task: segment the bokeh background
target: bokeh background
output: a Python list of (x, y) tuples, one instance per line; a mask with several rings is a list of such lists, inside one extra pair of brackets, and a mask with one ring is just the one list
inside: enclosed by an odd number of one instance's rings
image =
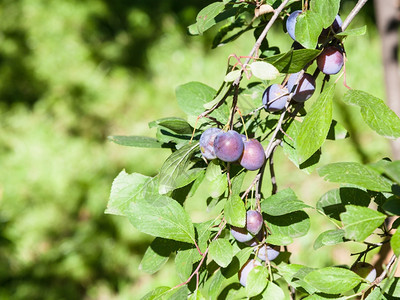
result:
[[(141, 258), (152, 238), (136, 231), (125, 218), (104, 214), (112, 181), (121, 170), (155, 175), (170, 151), (163, 149), (152, 150), (125, 147), (113, 144), (106, 139), (110, 135), (139, 135), (154, 136), (155, 132), (147, 127), (149, 121), (168, 116), (184, 117), (175, 100), (174, 91), (178, 85), (191, 81), (200, 81), (217, 88), (223, 79), (228, 54), (247, 55), (255, 41), (250, 32), (232, 44), (215, 49), (210, 49), (215, 29), (202, 36), (192, 37), (187, 34), (187, 26), (194, 22), (197, 12), (212, 1), (192, 0), (167, 0), (159, 1), (137, 0), (67, 0), (61, 1), (39, 0), (1, 0), (0, 5), (0, 283), (0, 299), (138, 299), (157, 285), (173, 285), (179, 281), (174, 275), (173, 259), (161, 271), (151, 276), (138, 269)], [(368, 34), (350, 39), (346, 42), (348, 61), (346, 67), (348, 84), (381, 98), (385, 97), (380, 41), (375, 22), (373, 6), (370, 1), (351, 26), (368, 25)], [(350, 132), (350, 139), (325, 144), (320, 165), (337, 161), (373, 162), (391, 155), (388, 141), (369, 130), (361, 119), (357, 108), (346, 107), (340, 100), (346, 88), (339, 85), (335, 102), (335, 116)], [(278, 184), (280, 188), (291, 187), (306, 202), (313, 205), (324, 192), (337, 185), (324, 183), (315, 172), (309, 176), (298, 170), (278, 150), (276, 158)], [(323, 229), (332, 226), (315, 213), (311, 232), (292, 246), (292, 261), (317, 266), (335, 263), (351, 263), (350, 249), (323, 248), (310, 255), (314, 239)], [(282, 29), (282, 22), (278, 22), (270, 33), (270, 44), (289, 50), (292, 40)], [(356, 1), (343, 1), (341, 12), (343, 20)], [(196, 202), (203, 200), (197, 195), (188, 206), (196, 220)]]

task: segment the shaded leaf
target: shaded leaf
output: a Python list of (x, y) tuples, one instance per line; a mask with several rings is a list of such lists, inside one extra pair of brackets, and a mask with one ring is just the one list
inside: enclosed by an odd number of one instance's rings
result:
[(278, 234), (276, 235), (287, 236), (293, 238), (304, 236), (308, 231), (310, 227), (310, 220), (308, 215), (303, 211), (297, 211), (291, 213), (279, 216), (273, 216), (265, 214), (264, 220), (265, 219), (271, 231), (271, 235)]
[(177, 188), (184, 186), (188, 184), (194, 180), (199, 176), (202, 169), (189, 170), (192, 165), (190, 160), (195, 151), (200, 150), (197, 142), (196, 143), (188, 144), (176, 151), (171, 154), (164, 163), (160, 170), (159, 177), (160, 178), (159, 185), (159, 194), (165, 194)]
[(327, 192), (318, 200), (316, 207), (319, 210), (329, 217), (340, 221), (340, 213), (344, 212), (346, 211), (345, 206), (350, 204), (360, 206), (368, 207), (371, 200), (370, 195), (365, 191), (357, 188), (349, 187), (341, 187), (343, 188), (334, 189)]
[(147, 273), (152, 274), (156, 272), (167, 262), (172, 251), (173, 251), (178, 247), (175, 241), (159, 238), (155, 238), (146, 251), (143, 257), (139, 266), (139, 269)]
[(396, 230), (396, 231), (392, 237), (390, 242), (392, 250), (393, 250), (394, 254), (398, 257), (400, 254), (400, 231), (398, 230)]
[(298, 50), (292, 50), (283, 54), (279, 54), (266, 58), (265, 61), (272, 64), (282, 73), (295, 73), (301, 71), (306, 65), (320, 54), (321, 50), (309, 49), (302, 49)]
[(193, 129), (187, 121), (183, 119), (174, 117), (166, 117), (168, 118), (164, 118), (153, 121), (149, 123), (149, 128), (151, 128), (161, 126), (170, 130), (178, 134), (192, 134), (193, 130)]

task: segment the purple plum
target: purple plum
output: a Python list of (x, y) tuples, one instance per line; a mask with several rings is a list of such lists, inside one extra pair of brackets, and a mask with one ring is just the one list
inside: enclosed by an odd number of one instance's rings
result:
[(214, 142), (217, 135), (222, 132), (222, 130), (218, 128), (209, 128), (203, 132), (200, 138), (199, 145), (200, 145), (200, 149), (202, 154), (206, 159), (211, 160), (215, 159), (216, 157), (214, 149)]
[(260, 142), (254, 139), (251, 139), (244, 142), (244, 150), (242, 155), (240, 159), (239, 160), (240, 165), (246, 169), (252, 171), (256, 170), (262, 167), (265, 161), (265, 156), (264, 149)]
[(317, 58), (317, 63), (319, 70), (323, 72), (325, 74), (330, 75), (337, 74), (341, 69), (343, 67), (344, 61), (343, 51), (339, 48), (335, 46), (330, 46), (326, 48), (325, 48)]
[(229, 130), (230, 131), (220, 133), (216, 137), (214, 141), (214, 149), (216, 157), (217, 157), (223, 161), (228, 162), (232, 162), (236, 161), (240, 158), (242, 154), (244, 149), (244, 144), (241, 135), (235, 131)]
[[(292, 99), (297, 102), (303, 102), (309, 99), (313, 94), (315, 90), (316, 85), (314, 77), (310, 74), (306, 73), (304, 73), (297, 86), (293, 94), (293, 95)], [(294, 86), (298, 79), (299, 73), (295, 73), (290, 75), (287, 83), (287, 87), (289, 92), (292, 92)]]
[(288, 99), (288, 89), (278, 84), (273, 84), (266, 89), (263, 94), (262, 99), (265, 109), (272, 112), (282, 110), (285, 106)]

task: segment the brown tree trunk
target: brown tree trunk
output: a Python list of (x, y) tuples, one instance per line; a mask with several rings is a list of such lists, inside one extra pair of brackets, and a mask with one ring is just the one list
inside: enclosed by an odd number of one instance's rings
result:
[[(399, 10), (399, 0), (374, 0), (375, 12), (379, 32), (381, 39), (383, 64), (384, 68), (385, 84), (387, 102), (390, 108), (400, 116), (400, 73), (398, 57), (399, 38), (398, 35), (399, 19), (400, 15)], [(400, 159), (400, 139), (391, 142), (392, 154), (393, 159)]]

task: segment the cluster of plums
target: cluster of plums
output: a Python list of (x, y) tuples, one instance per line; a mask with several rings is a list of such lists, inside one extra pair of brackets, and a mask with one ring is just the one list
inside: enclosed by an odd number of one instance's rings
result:
[[(255, 210), (249, 210), (246, 214), (246, 224), (243, 228), (231, 226), (231, 235), (239, 242), (247, 244), (249, 246), (254, 247), (254, 250), (257, 254), (258, 259), (262, 261), (271, 261), (278, 257), (280, 251), (280, 247), (267, 244), (263, 242), (265, 234), (263, 227), (264, 221), (261, 213)], [(245, 263), (239, 272), (239, 280), (242, 285), (246, 287), (247, 278), (248, 274), (253, 268), (257, 266), (261, 266), (261, 263), (255, 259), (251, 259)]]
[(260, 142), (255, 139), (247, 139), (246, 136), (240, 134), (233, 130), (230, 130), (226, 132), (218, 128), (209, 128), (203, 132), (200, 138), (200, 149), (203, 156), (208, 160), (219, 159), (226, 162), (233, 162), (238, 161), (242, 167), (251, 171), (256, 170), (262, 167), (265, 161), (265, 155), (263, 147)]
[[(320, 71), (327, 75), (331, 75), (336, 74), (340, 71), (343, 66), (344, 60), (343, 51), (340, 47), (331, 45), (325, 48), (317, 58), (317, 64)], [(320, 43), (324, 43), (331, 34), (337, 33), (341, 31), (342, 21), (339, 15), (337, 15), (333, 23), (330, 27), (323, 30), (320, 35), (319, 40)], [(290, 14), (286, 22), (287, 31), (291, 38), (296, 41), (295, 33), (295, 29), (298, 17), (303, 12), (300, 10), (296, 10)]]
[[(265, 109), (271, 112), (282, 110), (285, 106), (288, 100), (289, 94), (293, 93), (292, 99), (296, 102), (304, 102), (312, 96), (316, 87), (315, 79), (311, 74), (305, 73), (299, 78), (299, 73), (296, 73), (289, 76), (286, 86), (275, 84), (269, 86), (263, 93), (262, 101)], [(335, 45), (331, 45), (324, 48), (324, 49), (316, 59), (318, 68), (321, 72), (327, 75), (337, 74), (342, 68), (344, 63), (343, 49), (340, 47)], [(339, 15), (337, 15), (332, 25), (322, 31), (319, 41), (322, 43), (333, 33), (334, 34), (340, 32), (341, 30), (342, 21)], [(292, 13), (288, 18), (286, 24), (287, 31), (291, 38), (296, 41), (295, 33), (295, 29), (297, 18), (302, 12), (300, 9)]]
[[(311, 74), (305, 73), (299, 79), (300, 72), (289, 75), (286, 87), (279, 84), (274, 84), (269, 86), (264, 92), (262, 97), (262, 101), (264, 106), (267, 110), (272, 112), (282, 110), (285, 106), (289, 96), (289, 93), (293, 93), (292, 99), (297, 102), (304, 102), (310, 98), (313, 94), (316, 86), (315, 79)], [(298, 83), (296, 86), (296, 81)]]

